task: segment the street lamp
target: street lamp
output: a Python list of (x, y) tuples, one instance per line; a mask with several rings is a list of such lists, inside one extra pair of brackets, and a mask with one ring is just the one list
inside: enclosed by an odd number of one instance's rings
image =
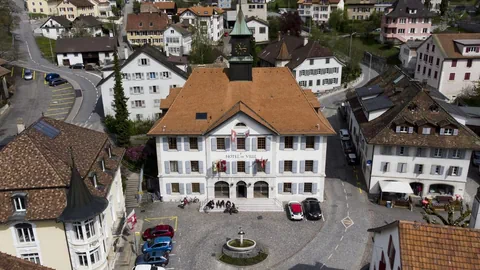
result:
[(357, 33), (355, 32), (354, 32), (350, 34), (350, 39), (349, 54), (349, 59), (351, 63), (351, 51), (352, 43), (353, 35)]
[(371, 68), (372, 58), (372, 54), (370, 52), (366, 51), (366, 53), (370, 55), (369, 69), (368, 76), (368, 81), (370, 81)]

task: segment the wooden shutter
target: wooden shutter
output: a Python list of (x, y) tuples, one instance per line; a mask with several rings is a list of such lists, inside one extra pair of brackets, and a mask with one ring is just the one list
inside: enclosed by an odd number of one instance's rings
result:
[(231, 170), (231, 162), (226, 162), (226, 173), (229, 174), (230, 174)]
[(186, 186), (186, 194), (192, 194), (192, 184), (191, 183), (187, 183)]
[(284, 150), (285, 146), (285, 137), (281, 136), (283, 137), (280, 137), (280, 144), (279, 148), (280, 150)]
[(233, 140), (231, 143), (231, 151), (236, 151), (237, 149), (237, 139), (236, 137), (234, 142)]
[(185, 137), (184, 142), (184, 150), (186, 151), (190, 151), (190, 146), (189, 137)]
[(305, 171), (305, 160), (301, 160), (300, 163), (300, 173), (304, 173)]
[(306, 183), (299, 183), (298, 186), (298, 194), (304, 194), (304, 184)]
[(250, 138), (245, 138), (245, 151), (250, 151), (250, 140), (251, 142)]
[(199, 161), (199, 173), (202, 174), (204, 173), (204, 168), (203, 161)]
[[(265, 166), (265, 172), (266, 174), (270, 174), (271, 169), (270, 162), (271, 161), (267, 161), (266, 165)], [(257, 164), (256, 166), (258, 166)]]
[(168, 139), (167, 137), (163, 137), (163, 149), (164, 151), (168, 151), (169, 148), (168, 143)]
[(203, 142), (202, 137), (197, 137), (198, 150), (201, 151), (203, 151)]
[(232, 166), (232, 174), (236, 174), (237, 172), (237, 161), (233, 161), (231, 162)]
[(246, 174), (250, 174), (250, 168), (253, 166), (251, 162), (246, 161), (245, 164), (245, 172)]
[(164, 173), (166, 174), (170, 174), (170, 172), (169, 161), (164, 161)]
[(257, 151), (257, 146), (258, 148), (257, 143), (257, 138), (252, 138), (252, 151)]
[(266, 138), (266, 151), (270, 151), (271, 147), (271, 138), (272, 137), (268, 136)]
[(312, 186), (312, 194), (316, 194), (318, 191), (318, 184), (317, 183), (313, 183)]
[(231, 140), (229, 136), (228, 138), (223, 139), (225, 140), (224, 144), (225, 142), (225, 150), (229, 150), (231, 149), (230, 144), (231, 146)]
[(300, 137), (301, 139), (301, 150), (305, 150), (306, 148), (306, 136), (302, 136)]
[(204, 183), (200, 183), (200, 194), (204, 194), (205, 192), (205, 184)]
[(298, 148), (299, 141), (300, 137), (296, 136), (293, 136), (293, 150), (297, 150)]
[(183, 173), (183, 163), (180, 161), (178, 161), (178, 173), (181, 174)]
[(177, 144), (177, 151), (181, 151), (182, 149), (182, 137), (176, 137), (177, 142), (176, 146)]
[(292, 194), (297, 194), (297, 183), (292, 183)]
[(318, 160), (314, 160), (313, 165), (313, 173), (318, 173), (319, 169), (319, 162)]
[(166, 185), (166, 194), (171, 194), (171, 185), (172, 184), (168, 183)]
[(211, 138), (211, 151), (216, 151), (217, 149), (217, 143), (216, 138)]
[(400, 126), (396, 126), (396, 133), (400, 133), (401, 127)]
[(413, 133), (413, 127), (409, 127), (408, 129), (408, 133), (411, 134)]
[(283, 173), (284, 171), (284, 162), (285, 161), (281, 160), (279, 162), (279, 173)]
[(184, 193), (185, 195), (185, 187), (183, 183), (179, 183), (179, 193), (183, 195)]
[(292, 160), (292, 173), (297, 173), (297, 169), (298, 165), (297, 167), (298, 162), (296, 160)]
[(453, 131), (453, 135), (456, 135), (454, 136), (458, 135), (458, 131), (460, 131), (458, 129), (454, 129)]
[(278, 193), (283, 193), (283, 183), (278, 183), (277, 187), (278, 185)]
[(189, 161), (185, 161), (185, 170), (186, 174), (190, 174), (191, 172), (191, 162)]
[(440, 128), (440, 132), (439, 133), (440, 135), (444, 135), (444, 131), (445, 129), (444, 128)]
[(315, 150), (319, 150), (320, 142), (320, 138), (322, 137), (318, 136), (315, 136), (315, 141), (314, 148)]

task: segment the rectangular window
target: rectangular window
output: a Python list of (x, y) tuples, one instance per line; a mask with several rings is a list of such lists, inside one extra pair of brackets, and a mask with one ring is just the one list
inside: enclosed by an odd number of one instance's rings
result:
[(439, 66), (440, 60), (440, 58), (437, 58), (436, 63), (437, 66)]
[(30, 224), (29, 226), (22, 227), (18, 227), (16, 228), (19, 242), (22, 243), (26, 243), (35, 242), (35, 237), (33, 231), (33, 229)]
[(410, 33), (415, 33), (415, 28), (411, 28), (410, 31)]
[(407, 163), (398, 163), (397, 172), (400, 173), (406, 173), (407, 167)]
[(191, 172), (199, 172), (199, 162), (197, 161), (193, 161), (189, 162), (191, 163)]
[(284, 144), (285, 144), (284, 148), (287, 149), (293, 149), (293, 140), (294, 140), (293, 136), (286, 136), (284, 139)]
[(424, 165), (422, 164), (416, 164), (416, 169), (415, 173), (417, 174), (421, 174), (423, 173)]
[(451, 169), (451, 175), (454, 176), (459, 176), (459, 174), (460, 170), (458, 166), (452, 166)]
[(407, 148), (403, 146), (399, 146), (399, 155), (406, 155), (407, 149)]
[(437, 165), (433, 165), (434, 167), (434, 174), (436, 175), (440, 175), (441, 173), (441, 166)]
[(313, 160), (305, 160), (305, 172), (313, 172), (313, 164), (314, 164)]
[(73, 225), (73, 229), (75, 233), (75, 238), (78, 240), (84, 240), (84, 236), (81, 222), (74, 222)]
[(179, 172), (178, 167), (178, 162), (176, 161), (170, 161), (170, 171), (173, 173), (177, 173)]
[(25, 254), (21, 254), (21, 258), (28, 261), (32, 262), (36, 264), (41, 264), (40, 262), (40, 258), (38, 253), (29, 253)]
[(430, 46), (430, 44), (427, 44), (426, 50), (428, 53)]
[(196, 137), (189, 137), (189, 141), (190, 149), (193, 150), (198, 150), (198, 138)]
[(237, 150), (245, 150), (245, 138), (237, 138)]
[(245, 161), (237, 161), (237, 172), (240, 172), (245, 173)]
[(90, 260), (92, 265), (93, 265), (98, 262), (100, 261), (100, 253), (99, 248), (96, 248), (96, 249), (90, 252)]
[(167, 79), (171, 77), (171, 73), (167, 71), (163, 72), (162, 73), (162, 77), (165, 79)]
[(227, 149), (225, 147), (225, 138), (216, 138), (217, 142), (217, 150), (223, 150)]
[(191, 184), (192, 186), (192, 193), (200, 193), (200, 183), (193, 183)]
[(390, 265), (390, 269), (393, 269), (395, 259), (395, 255), (396, 253), (395, 247), (392, 240), (392, 236), (390, 235), (389, 243), (388, 248), (388, 256)]
[(313, 136), (307, 136), (306, 139), (306, 148), (309, 149), (314, 149), (315, 143), (315, 137)]
[(313, 82), (314, 81), (310, 80), (309, 79), (308, 86), (313, 86)]
[(266, 150), (266, 138), (264, 137), (258, 137), (257, 140), (257, 149), (262, 150)]
[(458, 149), (453, 149), (452, 152), (451, 156), (453, 157), (451, 158), (460, 158), (460, 150)]
[(452, 60), (451, 67), (456, 67), (457, 65), (457, 60)]
[(472, 66), (472, 62), (473, 60), (472, 59), (468, 59), (467, 62), (467, 67), (471, 67)]
[(442, 152), (444, 151), (440, 148), (435, 148), (434, 151), (434, 155), (432, 156), (437, 157), (442, 157)]
[(464, 78), (464, 80), (470, 80), (470, 73), (465, 73)]
[(266, 27), (260, 27), (259, 29), (259, 33), (263, 34), (266, 33)]
[(310, 60), (310, 65), (314, 65), (314, 59), (310, 59), (309, 62)]
[(431, 128), (425, 127), (423, 128), (422, 129), (422, 134), (427, 135), (431, 134)]
[(87, 238), (87, 239), (93, 237), (95, 234), (95, 222), (93, 218), (92, 219), (88, 219), (84, 224), (85, 224), (85, 230)]
[(426, 66), (424, 66), (423, 69), (423, 73), (421, 74), (425, 75), (426, 71)]
[(313, 184), (311, 183), (304, 183), (304, 193), (313, 193)]
[(168, 144), (169, 150), (177, 150), (177, 138), (175, 137), (168, 137)]
[(434, 79), (437, 79), (438, 73), (436, 70), (434, 73)]
[(25, 198), (20, 196), (16, 196), (18, 197), (14, 197), (13, 199), (15, 210), (16, 211), (26, 211), (25, 202)]
[(140, 80), (143, 79), (143, 73), (134, 73), (135, 77), (136, 80)]
[(388, 172), (389, 166), (389, 162), (383, 162), (383, 166), (381, 167), (381, 171), (384, 172)]
[(157, 79), (157, 77), (158, 73), (154, 72), (148, 72), (148, 77), (151, 79)]
[(330, 63), (330, 58), (326, 58), (325, 60), (327, 65), (328, 64)]
[(291, 193), (292, 191), (292, 183), (284, 183), (283, 186), (283, 192), (286, 193)]
[(428, 72), (428, 77), (431, 77), (431, 69), (429, 67)]
[(292, 168), (293, 162), (292, 160), (285, 160), (284, 163), (284, 171), (287, 172), (292, 172)]
[(444, 131), (444, 135), (449, 135), (447, 136), (453, 135), (454, 132), (452, 128), (445, 128)]
[(401, 133), (408, 133), (408, 127), (406, 126), (400, 126), (399, 131)]
[(418, 157), (422, 157), (424, 155), (424, 151), (426, 151), (422, 148), (417, 148), (416, 152), (416, 156)]
[(76, 253), (78, 258), (79, 265), (82, 266), (87, 266), (89, 265), (87, 255), (85, 252), (80, 252), (82, 253)]
[(450, 81), (455, 80), (455, 73), (450, 73), (449, 76), (449, 80), (452, 80)]
[(421, 66), (419, 64), (417, 67), (417, 72), (420, 72)]
[(422, 33), (428, 33), (428, 28), (423, 28), (422, 31)]
[(180, 188), (178, 187), (180, 187), (179, 183), (171, 183), (171, 192), (174, 193), (178, 193), (180, 192)]

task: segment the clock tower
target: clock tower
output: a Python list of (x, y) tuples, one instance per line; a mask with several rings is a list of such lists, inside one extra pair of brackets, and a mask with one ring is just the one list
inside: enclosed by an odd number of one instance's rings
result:
[(230, 32), (232, 49), (231, 52), (231, 57), (229, 60), (230, 66), (229, 71), (229, 75), (230, 81), (252, 81), (252, 76), (253, 58), (250, 51), (251, 50), (250, 41), (251, 43), (252, 33), (248, 28), (245, 19), (245, 17), (240, 6), (234, 27), (231, 33)]

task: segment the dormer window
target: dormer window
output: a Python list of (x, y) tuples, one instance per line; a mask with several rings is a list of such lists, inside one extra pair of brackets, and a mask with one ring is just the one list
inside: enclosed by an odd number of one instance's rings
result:
[(409, 133), (409, 127), (407, 126), (397, 126), (396, 129), (396, 133)]
[(422, 130), (422, 134), (426, 135), (430, 135), (431, 133), (431, 128), (429, 127), (423, 127)]
[(458, 135), (458, 129), (450, 128), (441, 128), (440, 131), (440, 135), (444, 135), (449, 136)]
[(437, 113), (439, 112), (439, 108), (438, 105), (434, 104), (429, 107), (429, 108), (431, 112), (435, 112)]
[(17, 212), (26, 211), (26, 203), (25, 196), (23, 195), (15, 195), (13, 198), (13, 202), (15, 211)]
[(409, 103), (408, 109), (412, 112), (416, 111), (418, 107), (415, 103), (411, 103), (410, 105)]

